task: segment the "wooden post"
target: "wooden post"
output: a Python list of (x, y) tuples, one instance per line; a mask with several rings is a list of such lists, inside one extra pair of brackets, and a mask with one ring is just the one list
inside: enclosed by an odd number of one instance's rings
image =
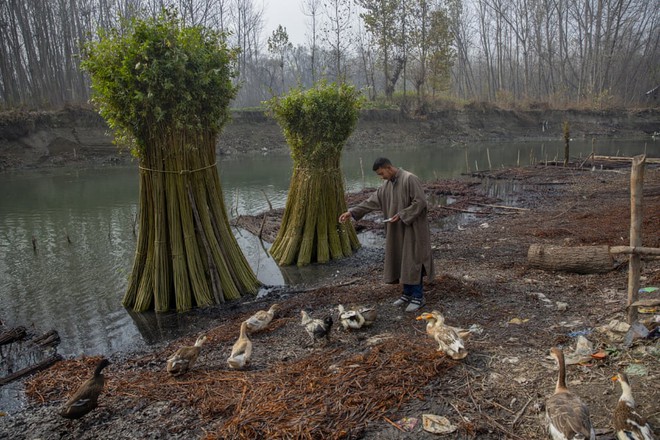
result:
[(570, 130), (569, 123), (568, 121), (564, 121), (563, 126), (563, 131), (565, 144), (564, 149), (564, 167), (568, 166), (570, 155), (570, 150), (569, 146), (570, 140)]
[[(630, 246), (634, 248), (642, 246), (641, 236), (641, 232), (643, 216), (643, 186), (645, 163), (645, 155), (639, 155), (632, 158), (631, 177), (631, 213), (630, 236)], [(639, 254), (632, 253), (629, 259), (628, 286), (628, 312), (627, 319), (629, 324), (635, 323), (637, 317), (637, 307), (631, 305), (637, 300), (640, 283), (641, 258)]]

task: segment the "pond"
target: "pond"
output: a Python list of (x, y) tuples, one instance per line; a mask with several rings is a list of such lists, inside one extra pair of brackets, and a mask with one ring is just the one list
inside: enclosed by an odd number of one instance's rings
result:
[[(64, 168), (0, 173), (0, 317), (8, 326), (23, 325), (40, 334), (51, 329), (57, 330), (62, 338), (59, 352), (65, 356), (94, 355), (133, 350), (180, 335), (177, 314), (146, 314), (136, 317), (125, 310), (120, 303), (125, 290), (135, 251), (138, 186), (137, 169), (133, 166), (80, 169)], [(376, 156), (388, 156), (393, 163), (415, 173), (424, 180), (456, 177), (467, 170), (471, 171), (528, 164), (563, 157), (563, 144), (559, 141), (517, 143), (505, 142), (470, 145), (452, 145), (415, 146), (405, 149), (384, 148), (378, 151), (346, 151), (343, 155), (342, 166), (347, 192), (380, 185), (380, 180), (370, 169)], [(267, 210), (269, 201), (275, 209), (285, 205), (292, 163), (289, 155), (255, 155), (247, 157), (221, 159), (218, 166), (228, 212), (235, 214), (254, 214)], [(285, 279), (301, 280), (322, 276), (324, 268), (319, 265), (300, 271), (296, 268), (280, 268), (269, 258), (258, 238), (242, 230), (235, 230), (238, 242), (260, 280), (267, 285), (283, 284)], [(598, 140), (595, 145), (596, 154), (629, 156), (645, 152), (654, 157), (660, 156), (660, 144), (647, 140)], [(592, 150), (591, 140), (571, 143), (571, 155), (586, 157)], [(365, 246), (381, 246), (380, 242), (372, 237), (361, 237)], [(8, 366), (0, 364), (0, 377), (6, 374)], [(504, 200), (507, 187), (497, 195)], [(292, 271), (284, 276), (282, 270)]]

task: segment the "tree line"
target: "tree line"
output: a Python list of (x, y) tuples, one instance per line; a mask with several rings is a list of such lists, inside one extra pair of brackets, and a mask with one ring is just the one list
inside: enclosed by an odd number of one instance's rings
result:
[(122, 28), (122, 17), (156, 16), (164, 6), (175, 7), (184, 23), (228, 32), (228, 43), (241, 51), (235, 62), (239, 91), (232, 105), (241, 108), (259, 106), (264, 101), (297, 86), (309, 87), (319, 79), (351, 83), (361, 89), (369, 100), (385, 105), (396, 104), (409, 111), (427, 112), (439, 101), (465, 102), (484, 101), (510, 105), (520, 103), (597, 108), (657, 104), (657, 87), (660, 83), (660, 0), (301, 0), (299, 6), (307, 24), (307, 42), (297, 45), (291, 44), (286, 28), (266, 29), (262, 2), (255, 0), (38, 0), (3, 0), (0, 4), (0, 109), (48, 109), (88, 102), (90, 94), (89, 79), (80, 69), (80, 47), (86, 40), (98, 38), (98, 29)]

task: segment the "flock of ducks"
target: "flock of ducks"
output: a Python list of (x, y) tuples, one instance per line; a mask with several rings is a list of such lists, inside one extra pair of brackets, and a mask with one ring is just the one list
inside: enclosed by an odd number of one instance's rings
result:
[[(566, 369), (563, 351), (555, 346), (550, 352), (559, 369), (554, 394), (546, 399), (546, 419), (552, 440), (595, 440), (596, 436), (590, 418), (589, 409), (579, 396), (568, 389), (566, 383)], [(620, 383), (622, 392), (613, 415), (613, 422), (618, 440), (656, 440), (647, 421), (635, 410), (635, 403), (628, 378), (625, 373), (619, 373), (611, 379)], [(470, 338), (470, 331), (448, 325), (440, 311), (420, 314), (416, 319), (427, 321), (426, 333), (438, 343), (438, 350), (455, 360), (464, 359), (468, 354), (464, 342)], [(249, 364), (252, 352), (252, 344), (249, 335), (266, 329), (279, 308), (279, 304), (273, 304), (269, 309), (259, 311), (241, 323), (239, 335), (226, 362), (231, 369), (243, 369)], [(98, 406), (98, 398), (104, 387), (106, 381), (101, 371), (111, 363), (105, 358), (98, 363), (92, 377), (84, 382), (64, 405), (60, 412), (61, 416), (70, 419), (80, 418)], [(198, 337), (194, 345), (179, 348), (167, 361), (166, 372), (178, 377), (192, 369), (207, 338), (203, 335)], [(376, 308), (360, 307), (347, 311), (341, 303), (338, 307), (340, 323), (345, 330), (355, 330), (373, 324), (377, 317)], [(334, 321), (331, 315), (320, 319), (310, 317), (306, 311), (301, 310), (301, 323), (314, 343), (324, 339), (328, 342)]]

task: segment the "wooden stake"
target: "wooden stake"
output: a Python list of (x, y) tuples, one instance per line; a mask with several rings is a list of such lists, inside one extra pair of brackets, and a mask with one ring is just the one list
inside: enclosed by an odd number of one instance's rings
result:
[[(636, 248), (642, 246), (641, 236), (641, 232), (643, 216), (643, 186), (645, 163), (645, 155), (634, 156), (632, 161), (631, 176), (631, 215), (630, 238), (630, 246)], [(631, 324), (635, 322), (637, 317), (637, 307), (629, 307), (636, 301), (640, 284), (641, 258), (638, 253), (632, 253), (629, 259), (628, 286), (628, 323)]]
[(469, 163), (468, 158), (468, 150), (466, 146), (465, 151), (465, 157), (466, 169), (466, 173), (470, 173)]
[(625, 246), (612, 246), (609, 251), (613, 254), (634, 254), (650, 256), (660, 256), (660, 248), (637, 247)]

